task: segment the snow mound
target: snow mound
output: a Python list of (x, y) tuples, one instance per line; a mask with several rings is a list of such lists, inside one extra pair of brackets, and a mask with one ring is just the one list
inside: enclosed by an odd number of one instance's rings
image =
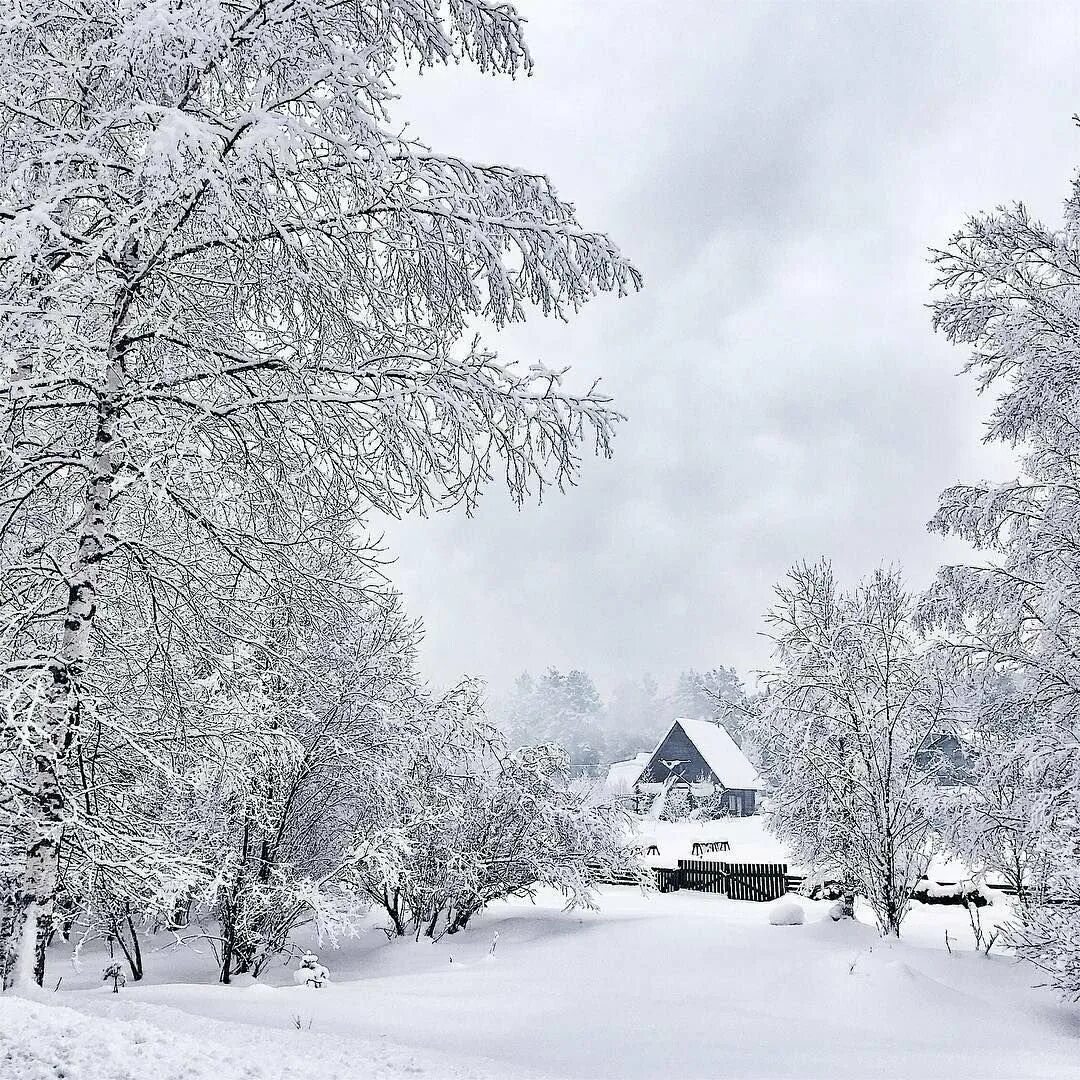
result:
[(301, 1030), (281, 1031), (187, 1015), (174, 1009), (94, 996), (109, 1013), (90, 1016), (78, 1010), (6, 994), (0, 997), (0, 1080), (216, 1080), (390, 1080), (474, 1080), (525, 1076), (525, 1071), (501, 1071), (475, 1060), (464, 1066), (438, 1055), (334, 1035), (330, 1038), (308, 1022)]
[(771, 906), (769, 913), (769, 923), (774, 926), (793, 925), (802, 925), (805, 920), (805, 915), (802, 907), (795, 901), (781, 901)]

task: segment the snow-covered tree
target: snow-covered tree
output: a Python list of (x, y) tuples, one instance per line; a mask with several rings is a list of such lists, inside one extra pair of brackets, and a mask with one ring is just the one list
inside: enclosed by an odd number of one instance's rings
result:
[(746, 697), (742, 681), (733, 668), (719, 667), (701, 673), (693, 669), (681, 672), (678, 678), (672, 702), (676, 714), (699, 719), (712, 719), (720, 716), (721, 702), (741, 703)]
[(741, 679), (733, 668), (721, 667), (700, 673), (692, 669), (681, 673), (678, 679), (673, 699), (675, 715), (701, 719), (720, 719), (737, 744), (742, 746), (744, 739), (742, 722), (748, 700), (746, 691)]
[(747, 722), (760, 746), (770, 795), (771, 823), (798, 860), (842, 880), (869, 901), (883, 934), (898, 935), (914, 888), (927, 866), (932, 825), (925, 797), (930, 773), (916, 761), (918, 749), (947, 716), (946, 683), (922, 655), (911, 621), (913, 603), (896, 571), (879, 570), (847, 593), (837, 588), (829, 563), (796, 566), (776, 589), (777, 601), (767, 617), (774, 636), (774, 668), (766, 677), (767, 694), (753, 706)]
[(1052, 865), (1044, 846), (1040, 823), (1041, 779), (1022, 749), (1036, 734), (1035, 718), (1017, 681), (992, 670), (974, 668), (948, 644), (939, 650), (945, 661), (963, 749), (963, 773), (941, 789), (935, 816), (942, 843), (981, 879), (990, 873), (1010, 886), (1022, 908), (1039, 903), (1044, 896)]
[(1041, 905), (1040, 894), (1080, 901), (1080, 322), (1080, 184), (1076, 182), (1066, 203), (1063, 227), (1050, 229), (1018, 204), (973, 217), (935, 257), (938, 295), (934, 305), (935, 324), (952, 341), (970, 349), (966, 370), (976, 375), (979, 391), (997, 396), (984, 438), (1021, 448), (1018, 476), (1005, 483), (958, 484), (945, 492), (930, 528), (965, 539), (986, 554), (981, 565), (944, 567), (920, 608), (923, 621), (947, 639), (953, 657), (993, 692), (989, 705), (996, 737), (986, 767), (990, 778), (1004, 777), (1006, 825), (1021, 837), (1026, 854), (1018, 872), (1031, 894), (1013, 938), (1020, 952), (1048, 972), (1052, 983), (1069, 996), (1080, 997), (1080, 909), (1074, 904)]
[[(605, 236), (588, 232), (542, 174), (464, 161), (401, 137), (401, 120), (391, 117), (395, 70), (465, 60), (495, 74), (527, 71), (532, 64), (511, 4), (461, 0), (442, 6), (399, 0), (193, 0), (189, 3), (23, 0), (0, 13), (0, 467), (0, 622), (5, 720), (27, 751), (31, 772), (19, 775), (23, 857), (13, 898), (21, 978), (29, 978), (41, 932), (50, 926), (58, 884), (58, 857), (70, 807), (65, 776), (78, 752), (85, 715), (99, 706), (107, 643), (125, 639), (174, 654), (172, 633), (205, 595), (204, 566), (259, 582), (269, 564), (297, 551), (335, 517), (472, 503), (497, 471), (518, 500), (539, 486), (572, 482), (586, 441), (607, 453), (616, 416), (603, 393), (568, 391), (559, 370), (508, 368), (471, 333), (481, 320), (499, 325), (522, 318), (528, 306), (562, 317), (604, 289), (624, 293), (640, 279)], [(146, 623), (125, 621), (135, 607)]]

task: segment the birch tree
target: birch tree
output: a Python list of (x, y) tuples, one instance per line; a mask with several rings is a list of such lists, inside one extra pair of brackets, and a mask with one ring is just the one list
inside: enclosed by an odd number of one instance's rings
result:
[(915, 756), (927, 737), (947, 718), (946, 685), (922, 659), (911, 621), (913, 603), (896, 571), (880, 570), (847, 593), (838, 589), (828, 562), (794, 567), (776, 591), (777, 601), (767, 618), (774, 635), (774, 668), (766, 677), (767, 695), (752, 707), (749, 728), (760, 748), (769, 787), (772, 825), (791, 846), (795, 857), (818, 870), (838, 875), (870, 903), (883, 935), (898, 935), (914, 888), (929, 862), (931, 820), (925, 798), (929, 777)]
[[(979, 680), (998, 682), (999, 691), (991, 704), (1003, 723), (994, 751), (993, 772), (1005, 775), (1022, 798), (1012, 800), (1006, 824), (1022, 837), (1029, 866), (1021, 868), (1021, 886), (1032, 893), (1012, 931), (1019, 952), (1049, 973), (1051, 983), (1068, 996), (1080, 998), (1080, 720), (1080, 321), (1080, 187), (1074, 182), (1059, 229), (1040, 223), (1022, 203), (972, 217), (933, 258), (938, 272), (934, 310), (935, 326), (969, 352), (965, 369), (976, 377), (978, 390), (996, 399), (984, 438), (1019, 448), (1018, 475), (1002, 483), (957, 484), (944, 492), (931, 529), (965, 539), (981, 552), (974, 565), (944, 567), (920, 607), (923, 621), (947, 639), (951, 654)], [(1072, 901), (1046, 906), (1041, 899)]]
[[(584, 447), (607, 453), (617, 415), (597, 387), (575, 394), (557, 370), (508, 367), (474, 335), (481, 324), (520, 320), (529, 307), (563, 318), (600, 291), (628, 292), (641, 280), (606, 237), (586, 230), (542, 174), (462, 160), (403, 137), (393, 113), (395, 70), (466, 60), (493, 74), (527, 73), (532, 66), (517, 12), (506, 2), (455, 0), (445, 8), (399, 0), (142, 0), (18, 1), (0, 15), (0, 545), (6, 719), (31, 751), (25, 851), (15, 897), (20, 978), (30, 979), (38, 936), (53, 917), (59, 847), (67, 813), (63, 787), (105, 641), (141, 632), (166, 649), (172, 614), (205, 560), (257, 580), (270, 562), (316, 536), (328, 519), (375, 507), (389, 514), (474, 503), (485, 482), (500, 473), (514, 497), (573, 481)], [(142, 592), (155, 621), (139, 629), (121, 624), (119, 597)]]

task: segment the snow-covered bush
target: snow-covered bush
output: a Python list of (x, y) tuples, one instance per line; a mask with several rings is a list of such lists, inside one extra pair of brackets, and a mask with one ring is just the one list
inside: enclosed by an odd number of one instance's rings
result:
[(692, 802), (689, 792), (685, 786), (679, 785), (673, 785), (666, 792), (659, 820), (670, 822), (684, 821), (690, 818), (692, 811)]
[(308, 951), (302, 956), (299, 968), (293, 972), (293, 979), (296, 984), (318, 989), (325, 985), (329, 980), (329, 971), (324, 965), (320, 963), (317, 955)]
[(842, 898), (845, 890), (843, 884), (837, 879), (817, 874), (819, 875), (807, 875), (799, 889), (799, 893), (812, 900), (837, 900)]
[(776, 926), (791, 925), (802, 925), (805, 921), (805, 914), (801, 905), (794, 901), (782, 900), (771, 905), (769, 912), (769, 923)]
[(361, 893), (388, 913), (390, 934), (413, 932), (430, 936), (458, 932), (491, 901), (512, 895), (526, 895), (545, 883), (564, 892), (569, 905), (591, 905), (595, 882), (620, 869), (638, 873), (644, 883), (647, 874), (625, 845), (626, 821), (621, 810), (589, 804), (569, 781), (567, 756), (558, 747), (542, 746), (509, 751), (501, 735), (483, 721), (478, 685), (465, 683), (438, 699), (419, 703), (411, 722), (414, 730), (425, 733), (364, 795), (358, 844), (373, 829), (400, 837), (400, 857), (390, 861), (376, 857), (358, 860), (350, 879)]

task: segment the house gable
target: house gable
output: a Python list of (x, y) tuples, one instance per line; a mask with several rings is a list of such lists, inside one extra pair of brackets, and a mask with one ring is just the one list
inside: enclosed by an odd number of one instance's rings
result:
[(694, 783), (704, 780), (719, 784), (723, 782), (714, 773), (680, 723), (676, 721), (650, 759), (642, 773), (639, 782), (644, 783), (666, 783), (670, 778), (687, 783)]

